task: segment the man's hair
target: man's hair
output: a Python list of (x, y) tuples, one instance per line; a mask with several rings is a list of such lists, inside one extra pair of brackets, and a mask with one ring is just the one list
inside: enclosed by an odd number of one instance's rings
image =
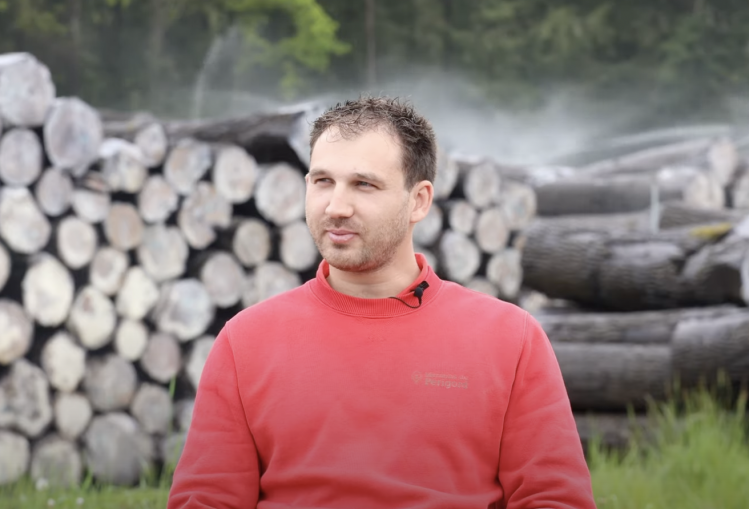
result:
[(431, 124), (423, 117), (417, 113), (411, 105), (396, 98), (372, 97), (361, 97), (356, 100), (350, 100), (340, 103), (324, 112), (314, 123), (310, 136), (310, 147), (311, 151), (323, 132), (332, 127), (336, 127), (344, 139), (354, 138), (365, 132), (380, 128), (384, 128), (398, 140), (403, 152), (403, 165), (406, 188), (410, 190), (420, 181), (427, 180), (433, 183), (436, 175), (436, 166), (437, 152), (435, 136)]

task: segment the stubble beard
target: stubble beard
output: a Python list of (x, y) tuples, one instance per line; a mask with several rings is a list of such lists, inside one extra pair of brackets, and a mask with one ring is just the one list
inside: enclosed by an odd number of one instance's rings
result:
[[(375, 230), (371, 230), (361, 225), (357, 225), (349, 220), (324, 220), (317, 226), (308, 225), (313, 233), (313, 238), (318, 249), (325, 260), (333, 267), (339, 270), (349, 272), (371, 272), (388, 265), (392, 262), (399, 248), (407, 237), (409, 225), (404, 206), (398, 213), (385, 223), (380, 224)], [(357, 236), (354, 240), (354, 245), (342, 244), (335, 244), (328, 238), (327, 229), (347, 229), (357, 232)]]

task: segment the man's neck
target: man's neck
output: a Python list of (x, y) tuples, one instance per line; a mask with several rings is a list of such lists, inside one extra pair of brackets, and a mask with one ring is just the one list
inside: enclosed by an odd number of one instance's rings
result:
[(405, 252), (396, 256), (389, 264), (370, 272), (352, 272), (342, 271), (331, 266), (329, 270), (328, 283), (334, 290), (353, 297), (374, 299), (379, 298), (385, 298), (398, 295), (412, 283), (417, 278), (421, 271), (416, 260), (414, 250), (410, 249)]

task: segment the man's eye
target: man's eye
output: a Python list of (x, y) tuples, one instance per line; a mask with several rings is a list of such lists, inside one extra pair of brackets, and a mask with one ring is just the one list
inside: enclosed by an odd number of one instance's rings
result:
[(369, 183), (364, 181), (360, 181), (356, 184), (363, 187), (373, 187), (372, 184)]
[(330, 181), (330, 179), (328, 178), (319, 178), (315, 180), (315, 183), (329, 183)]

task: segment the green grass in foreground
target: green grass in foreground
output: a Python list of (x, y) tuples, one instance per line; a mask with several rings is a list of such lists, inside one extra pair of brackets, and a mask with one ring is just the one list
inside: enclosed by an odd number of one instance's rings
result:
[[(704, 390), (686, 397), (678, 407), (673, 403), (653, 407), (649, 415), (659, 425), (654, 442), (637, 441), (625, 452), (610, 452), (594, 445), (590, 448), (589, 462), (598, 509), (746, 509), (749, 505), (749, 446), (747, 441), (746, 398), (744, 393), (730, 411), (719, 403), (719, 399)], [(86, 483), (80, 489), (60, 491), (52, 489), (37, 491), (30, 480), (0, 489), (0, 507), (7, 509), (43, 508), (162, 509), (167, 505), (168, 489), (163, 479), (152, 487), (145, 486), (130, 489), (110, 487), (98, 488)]]

